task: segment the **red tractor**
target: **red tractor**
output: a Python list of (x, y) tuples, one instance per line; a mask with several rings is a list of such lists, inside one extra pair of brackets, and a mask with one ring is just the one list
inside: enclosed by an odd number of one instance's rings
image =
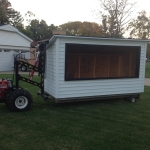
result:
[[(11, 79), (5, 78), (0, 79), (0, 102), (2, 102), (6, 104), (10, 110), (15, 111), (22, 111), (29, 110), (31, 107), (33, 101), (30, 93), (22, 88), (19, 87), (19, 81), (21, 80), (23, 81), (39, 87), (41, 90), (42, 91), (38, 92), (38, 95), (41, 95), (44, 99), (48, 97), (44, 95), (44, 76), (45, 64), (46, 46), (47, 43), (44, 42), (39, 45), (39, 57), (38, 68), (36, 65), (32, 65), (24, 61), (14, 59), (15, 77), (15, 85), (13, 85), (13, 81)], [(38, 71), (39, 75), (40, 77), (41, 75), (41, 82), (39, 83), (31, 80), (32, 78), (31, 76), (28, 80), (28, 78), (23, 77), (18, 73), (18, 69), (20, 65), (23, 65), (32, 70), (32, 77), (34, 71)]]

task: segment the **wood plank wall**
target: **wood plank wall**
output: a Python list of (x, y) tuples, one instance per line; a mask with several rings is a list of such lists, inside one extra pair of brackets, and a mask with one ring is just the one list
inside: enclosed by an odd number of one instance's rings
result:
[(136, 48), (129, 47), (131, 48), (127, 50), (122, 48), (122, 50), (113, 50), (115, 51), (110, 50), (106, 52), (102, 50), (103, 51), (100, 50), (92, 53), (91, 51), (79, 51), (75, 52), (73, 49), (72, 53), (70, 50), (66, 55), (66, 79), (75, 79), (94, 78), (111, 78), (130, 77), (135, 77), (137, 74), (137, 62), (139, 58), (139, 50), (134, 49)]

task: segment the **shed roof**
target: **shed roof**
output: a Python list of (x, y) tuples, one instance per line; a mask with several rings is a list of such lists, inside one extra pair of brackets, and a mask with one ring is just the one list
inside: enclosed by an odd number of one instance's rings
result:
[(116, 41), (131, 41), (142, 42), (140, 41), (146, 42), (150, 42), (150, 40), (135, 39), (127, 38), (112, 38), (98, 37), (89, 37), (77, 36), (73, 36), (59, 35), (53, 35), (51, 39), (50, 38), (48, 47), (53, 43), (55, 42), (57, 38), (62, 38), (66, 39), (64, 38), (74, 39), (78, 39), (93, 40), (106, 40), (106, 39), (110, 41), (113, 41), (111, 40)]

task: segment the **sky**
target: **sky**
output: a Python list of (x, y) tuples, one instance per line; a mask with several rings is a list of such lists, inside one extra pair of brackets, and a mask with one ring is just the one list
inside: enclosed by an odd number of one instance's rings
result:
[[(43, 1), (35, 0), (10, 0), (8, 1), (12, 4), (12, 8), (13, 8), (21, 13), (23, 17), (27, 11), (30, 11), (36, 15), (37, 19), (42, 19), (46, 21), (48, 25), (53, 24), (58, 26), (64, 23), (66, 23), (72, 21), (85, 21), (101, 23), (100, 22), (94, 13), (94, 9), (95, 11), (98, 7), (98, 0), (41, 0)], [(135, 12), (139, 12), (140, 11), (145, 10), (149, 13), (150, 13), (149, 4), (149, 0), (137, 0), (137, 8), (135, 11)]]

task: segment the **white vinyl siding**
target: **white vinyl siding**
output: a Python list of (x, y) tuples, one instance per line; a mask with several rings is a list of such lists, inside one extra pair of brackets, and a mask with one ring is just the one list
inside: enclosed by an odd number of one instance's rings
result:
[(30, 41), (22, 36), (16, 32), (2, 31), (0, 31), (0, 35), (3, 35), (1, 36), (0, 37), (0, 45), (3, 46), (8, 46), (15, 47), (15, 49), (22, 47), (23, 50), (29, 50), (30, 46), (30, 42), (33, 40)]
[[(5, 49), (0, 49), (0, 63), (1, 61), (0, 66), (0, 71), (12, 71), (14, 66), (14, 55), (17, 55), (22, 52), (21, 51), (20, 49), (18, 52), (13, 51), (15, 50)], [(24, 53), (21, 54), (27, 59), (29, 59), (30, 53), (28, 52)]]
[[(120, 41), (112, 41), (112, 42), (105, 40), (107, 41), (97, 41), (77, 40), (76, 41), (67, 39), (66, 40), (62, 39), (60, 40), (59, 55), (59, 97), (57, 98), (65, 98), (91, 96), (100, 96), (118, 94), (136, 93), (140, 93), (144, 91), (143, 80), (145, 74), (144, 72), (145, 66), (144, 68), (145, 58), (145, 44), (141, 43), (128, 42)], [(96, 80), (92, 80), (68, 81), (64, 81), (65, 69), (65, 43), (79, 43), (86, 44), (111, 45), (115, 45), (134, 46), (141, 46), (140, 67), (140, 69), (139, 78), (125, 79), (107, 79), (101, 80), (103, 79)]]
[(0, 63), (1, 61), (0, 66), (0, 71), (9, 71), (13, 70), (13, 63), (14, 61), (13, 56), (14, 52), (13, 51), (5, 52), (3, 51), (5, 50), (1, 50), (0, 55)]
[(30, 51), (30, 45), (32, 41), (33, 40), (29, 38), (22, 33), (18, 31), (18, 29), (8, 24), (9, 25), (4, 25), (0, 26), (0, 71), (9, 71), (13, 70), (14, 62), (14, 54), (18, 54), (22, 51), (29, 51), (29, 52), (23, 53), (22, 54), (26, 59), (30, 59)]
[(49, 48), (46, 53), (46, 60), (45, 73), (46, 71), (45, 77), (45, 81), (44, 79), (45, 85), (44, 83), (45, 87), (44, 86), (45, 90), (45, 91), (54, 97), (56, 97), (56, 44), (54, 44), (50, 47)]
[[(145, 64), (146, 50), (147, 42), (138, 41), (130, 40), (132, 41), (121, 40), (113, 39), (115, 40), (99, 39), (87, 39), (81, 38), (83, 39), (77, 38), (68, 38), (58, 37), (56, 40), (48, 50), (50, 55), (50, 51), (58, 51), (57, 54), (58, 59), (52, 59), (55, 61), (55, 65), (56, 65), (56, 60), (58, 67), (53, 65), (53, 70), (55, 70), (56, 72), (56, 68), (57, 68), (56, 76), (53, 76), (53, 82), (57, 80), (57, 86), (53, 91), (57, 92), (57, 96), (55, 97), (56, 99), (67, 98), (83, 97), (92, 96), (101, 96), (121, 94), (138, 93), (140, 93), (144, 91), (144, 84), (145, 68)], [(65, 81), (65, 45), (66, 43), (70, 43), (98, 45), (103, 45), (134, 46), (141, 46), (140, 62), (139, 77), (140, 78), (133, 78), (113, 79), (105, 79), (87, 80)], [(48, 85), (52, 84), (50, 80), (52, 78), (48, 72), (47, 75), (46, 81), (49, 81)], [(60, 46), (56, 49), (55, 50), (53, 46), (57, 43)], [(48, 93), (51, 94), (53, 90), (47, 90)], [(50, 68), (49, 71), (51, 71)]]

